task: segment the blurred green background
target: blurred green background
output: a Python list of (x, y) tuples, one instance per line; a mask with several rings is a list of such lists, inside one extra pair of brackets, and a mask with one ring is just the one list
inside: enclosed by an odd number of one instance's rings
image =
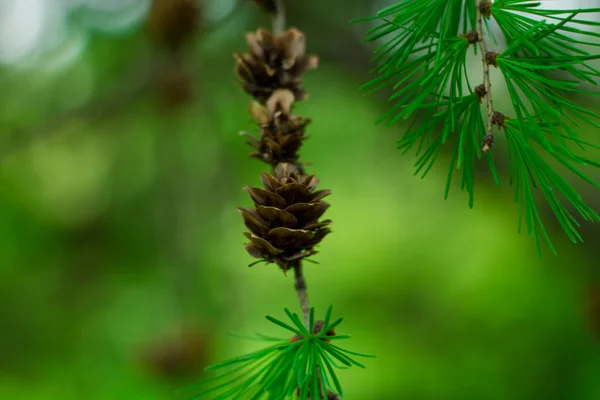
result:
[[(263, 316), (282, 317), (284, 306), (299, 311), (291, 276), (285, 277), (274, 265), (246, 267), (253, 260), (245, 253), (242, 221), (234, 207), (250, 204), (242, 185), (257, 185), (264, 166), (246, 156), (251, 151), (237, 132), (254, 129), (247, 114), (248, 96), (235, 84), (232, 53), (246, 51), (243, 33), (271, 23), (249, 0), (198, 0), (197, 31), (186, 46), (175, 53), (166, 51), (160, 38), (185, 22), (170, 23), (170, 6), (180, 1), (150, 0), (3, 0), (0, 9), (0, 400), (175, 399), (179, 389), (201, 379), (203, 366), (261, 345), (233, 338), (227, 332), (279, 334)], [(403, 129), (373, 125), (386, 108), (385, 96), (364, 97), (357, 88), (367, 80), (372, 47), (360, 42), (369, 24), (351, 25), (348, 20), (371, 15), (390, 1), (353, 0), (287, 1), (288, 22), (306, 32), (309, 51), (320, 55), (320, 68), (307, 74), (305, 84), (311, 98), (296, 107), (297, 113), (312, 119), (302, 156), (321, 179), (321, 188), (332, 188), (330, 216), (335, 232), (324, 240), (315, 265), (307, 263), (306, 272), (312, 304), (323, 313), (329, 304), (346, 320), (338, 331), (354, 335), (348, 348), (379, 355), (365, 369), (340, 372), (347, 399), (471, 400), (600, 399), (600, 226), (583, 225), (584, 245), (569, 244), (546, 206), (541, 206), (559, 256), (546, 252), (539, 260), (533, 239), (517, 232), (518, 213), (507, 178), (498, 190), (482, 164), (477, 179), (475, 209), (468, 209), (466, 194), (455, 184), (447, 201), (443, 196), (449, 158), (446, 153), (426, 179), (413, 176), (415, 158), (394, 149)], [(598, 191), (577, 181), (572, 182), (590, 204), (600, 209)], [(505, 178), (507, 167), (501, 135), (494, 156)], [(510, 104), (498, 80), (496, 102)], [(597, 140), (599, 131), (590, 128), (581, 133)], [(583, 98), (587, 106), (600, 111), (600, 104)], [(552, 3), (572, 7), (572, 0)], [(472, 74), (481, 73), (475, 61)]]

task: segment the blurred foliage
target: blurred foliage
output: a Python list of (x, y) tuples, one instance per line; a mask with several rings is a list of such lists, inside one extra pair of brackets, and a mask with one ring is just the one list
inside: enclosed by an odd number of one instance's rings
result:
[[(174, 399), (179, 389), (200, 379), (202, 366), (259, 348), (259, 344), (229, 337), (227, 331), (276, 333), (263, 316), (297, 305), (292, 281), (273, 266), (245, 267), (251, 261), (243, 249), (243, 226), (235, 207), (249, 204), (242, 185), (257, 184), (264, 166), (246, 157), (251, 150), (237, 133), (252, 126), (246, 111), (248, 99), (235, 84), (232, 53), (245, 48), (243, 33), (270, 22), (248, 0), (231, 9), (233, 2), (205, 1), (201, 29), (185, 50), (173, 57), (156, 48), (147, 38), (148, 3), (137, 13), (118, 29), (99, 29), (108, 11), (76, 9), (63, 20), (85, 34), (84, 45), (67, 61), (56, 62), (57, 53), (40, 44), (40, 52), (0, 67), (2, 92), (0, 99), (0, 321), (0, 398), (16, 400)], [(330, 213), (335, 229), (319, 251), (319, 265), (307, 265), (306, 273), (313, 307), (323, 310), (332, 304), (346, 320), (339, 333), (353, 332), (352, 347), (380, 356), (365, 369), (339, 372), (347, 399), (495, 400), (540, 398), (578, 400), (600, 399), (598, 272), (598, 227), (585, 227), (586, 244), (555, 243), (559, 256), (538, 260), (532, 240), (513, 234), (517, 212), (508, 189), (497, 190), (486, 174), (475, 174), (479, 184), (474, 210), (465, 207), (466, 196), (458, 191), (443, 201), (446, 170), (434, 167), (424, 180), (412, 177), (412, 161), (394, 149), (400, 132), (372, 125), (386, 105), (377, 98), (363, 98), (357, 89), (368, 71), (370, 49), (361, 43), (362, 29), (346, 22), (382, 6), (373, 2), (332, 0), (331, 6), (340, 12), (326, 18), (318, 1), (288, 2), (289, 22), (307, 32), (309, 50), (320, 55), (322, 66), (305, 79), (312, 101), (298, 104), (297, 112), (312, 119), (303, 155), (324, 186), (333, 190)], [(174, 70), (188, 77), (190, 96), (166, 109), (162, 76)], [(500, 175), (507, 173), (500, 137), (496, 152)], [(581, 136), (598, 135), (591, 128)], [(597, 195), (589, 201), (598, 209)]]

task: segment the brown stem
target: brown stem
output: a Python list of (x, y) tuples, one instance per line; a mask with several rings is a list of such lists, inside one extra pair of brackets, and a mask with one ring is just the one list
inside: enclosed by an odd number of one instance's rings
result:
[(285, 28), (286, 22), (285, 8), (282, 0), (274, 0), (276, 10), (273, 17), (272, 28), (274, 35), (279, 35), (283, 34)]
[(479, 39), (479, 46), (481, 53), (483, 68), (483, 74), (485, 91), (485, 95), (487, 102), (488, 115), (487, 118), (487, 127), (484, 142), (482, 149), (484, 153), (490, 150), (493, 139), (492, 131), (493, 125), (493, 118), (494, 112), (489, 66), (487, 56), (488, 50), (486, 41), (484, 40), (483, 23), (483, 14), (481, 8), (481, 4), (485, 3), (485, 1), (475, 0), (476, 6), (476, 27)]
[(309, 329), (310, 304), (308, 295), (307, 286), (303, 273), (302, 265), (299, 261), (294, 267), (295, 277), (295, 282), (294, 286), (298, 296), (306, 327)]

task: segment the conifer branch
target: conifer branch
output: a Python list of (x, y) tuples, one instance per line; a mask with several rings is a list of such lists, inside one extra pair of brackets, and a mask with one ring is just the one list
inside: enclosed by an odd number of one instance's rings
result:
[[(293, 267), (294, 269), (295, 277), (294, 288), (295, 288), (303, 315), (305, 327), (310, 331), (310, 301), (309, 301), (307, 284), (303, 274), (302, 263), (300, 259)], [(282, 0), (273, 0), (275, 7), (275, 11), (272, 23), (272, 30), (274, 35), (278, 36), (284, 33), (286, 21), (285, 8)], [(325, 391), (319, 372), (317, 376), (319, 388), (319, 399), (324, 400)], [(319, 371), (319, 367), (317, 365), (317, 371)]]
[(488, 112), (487, 117), (487, 124), (486, 133), (484, 137), (482, 148), (482, 152), (488, 152), (492, 146), (494, 138), (492, 133), (494, 114), (493, 98), (492, 94), (489, 63), (488, 54), (488, 47), (484, 37), (483, 22), (484, 15), (483, 11), (487, 8), (488, 10), (491, 3), (487, 0), (475, 0), (476, 6), (476, 28), (479, 40), (479, 46), (481, 53), (483, 68), (484, 89)]
[[(584, 167), (600, 168), (600, 162), (573, 152), (575, 146), (582, 150), (600, 148), (597, 144), (581, 140), (578, 133), (582, 122), (600, 129), (600, 114), (572, 101), (572, 95), (599, 95), (586, 86), (597, 83), (600, 71), (588, 62), (600, 59), (600, 54), (590, 54), (590, 48), (600, 48), (597, 31), (588, 27), (599, 27), (600, 22), (585, 15), (600, 13), (600, 8), (552, 10), (540, 7), (542, 3), (528, 0), (467, 0), (459, 1), (437, 0), (399, 0), (397, 4), (386, 7), (373, 16), (356, 22), (379, 21), (367, 34), (366, 41), (379, 41), (385, 37), (389, 38), (376, 49), (374, 78), (360, 87), (371, 93), (390, 86), (393, 92), (389, 99), (394, 105), (377, 121), (390, 125), (411, 120), (397, 147), (405, 152), (416, 148), (416, 173), (427, 174), (444, 148), (453, 147), (445, 194), (447, 198), (455, 170), (461, 170), (461, 188), (469, 192), (469, 207), (474, 205), (474, 169), (482, 154), (490, 151), (494, 141), (492, 130), (494, 125), (504, 131), (510, 164), (509, 182), (515, 189), (515, 201), (520, 205), (519, 228), (523, 225), (534, 239), (541, 256), (540, 244), (543, 239), (555, 253), (539, 211), (535, 191), (541, 192), (570, 240), (581, 243), (578, 216), (589, 222), (600, 221), (600, 215), (588, 206), (570, 183), (546, 159), (550, 157), (596, 188), (600, 188), (600, 184), (583, 171)], [(489, 66), (497, 68), (505, 82), (512, 105), (513, 118), (494, 110)], [(479, 42), (484, 75), (483, 83), (473, 89), (470, 84), (467, 62), (467, 48)], [(484, 27), (492, 17), (506, 43), (506, 48), (499, 53), (489, 49), (484, 36)], [(488, 153), (485, 158), (495, 183), (500, 186), (500, 178), (493, 159)], [(485, 97), (488, 110), (486, 119), (480, 111)], [(490, 40), (494, 40), (494, 34), (486, 28)]]
[(144, 95), (155, 85), (159, 72), (157, 68), (149, 67), (157, 64), (153, 59), (141, 54), (129, 65), (113, 86), (104, 94), (79, 107), (52, 115), (48, 115), (39, 123), (9, 131), (6, 135), (9, 139), (4, 141), (0, 154), (0, 163), (4, 162), (11, 157), (41, 141), (50, 140), (70, 123), (79, 122), (86, 125), (96, 124), (122, 112), (134, 101)]
[[(307, 288), (302, 268), (302, 260), (316, 253), (314, 248), (329, 232), (330, 220), (318, 221), (330, 205), (320, 200), (332, 192), (328, 190), (315, 190), (319, 182), (314, 175), (307, 175), (299, 158), (299, 151), (304, 140), (304, 131), (310, 120), (292, 113), (293, 104), (307, 97), (302, 84), (302, 77), (306, 70), (317, 68), (318, 58), (305, 52), (306, 45), (304, 33), (295, 28), (285, 29), (285, 15), (282, 0), (255, 0), (255, 3), (273, 16), (272, 33), (263, 28), (246, 35), (249, 51), (245, 54), (236, 54), (236, 71), (244, 90), (255, 98), (248, 108), (252, 117), (258, 124), (260, 135), (258, 139), (247, 133), (243, 133), (255, 151), (250, 156), (267, 163), (272, 169), (272, 174), (263, 173), (261, 178), (264, 188), (246, 187), (255, 205), (256, 209), (238, 208), (249, 231), (244, 234), (251, 241), (245, 246), (250, 255), (268, 263), (276, 263), (285, 273), (293, 268), (295, 275), (294, 286), (302, 309), (304, 330), (311, 336), (314, 329)], [(314, 369), (313, 399), (318, 391), (320, 400), (330, 396), (323, 375), (324, 364), (320, 365), (316, 361), (308, 367)]]

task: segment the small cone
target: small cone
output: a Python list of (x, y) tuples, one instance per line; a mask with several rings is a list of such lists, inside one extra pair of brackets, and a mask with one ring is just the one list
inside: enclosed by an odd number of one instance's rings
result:
[(250, 156), (265, 162), (274, 167), (281, 163), (287, 163), (295, 165), (303, 172), (298, 161), (299, 156), (298, 152), (305, 138), (305, 129), (311, 120), (290, 114), (291, 106), (294, 100), (294, 95), (290, 90), (276, 90), (264, 106), (255, 101), (250, 104), (250, 113), (252, 117), (260, 126), (260, 138), (256, 138), (246, 133), (245, 134), (249, 139), (247, 143), (256, 150)]
[(250, 255), (270, 263), (274, 262), (285, 271), (293, 267), (301, 259), (317, 253), (313, 249), (330, 231), (331, 220), (318, 221), (330, 205), (321, 200), (330, 194), (330, 190), (315, 190), (319, 182), (314, 175), (305, 175), (300, 173), (297, 167), (291, 164), (278, 164), (274, 171), (274, 175), (264, 173), (260, 176), (265, 188), (251, 187), (245, 187), (254, 202), (255, 208), (238, 208), (249, 231), (244, 234), (251, 241), (246, 245), (246, 249)]
[(279, 36), (274, 36), (270, 31), (261, 28), (254, 33), (247, 33), (246, 38), (250, 53), (242, 54), (235, 54), (236, 62), (236, 72), (245, 91), (251, 95), (258, 101), (264, 104), (277, 89), (287, 89), (292, 92), (296, 101), (304, 100), (308, 96), (303, 88), (302, 79), (305, 72), (318, 66), (318, 57), (306, 54), (306, 46), (304, 33), (295, 28), (290, 28)]

